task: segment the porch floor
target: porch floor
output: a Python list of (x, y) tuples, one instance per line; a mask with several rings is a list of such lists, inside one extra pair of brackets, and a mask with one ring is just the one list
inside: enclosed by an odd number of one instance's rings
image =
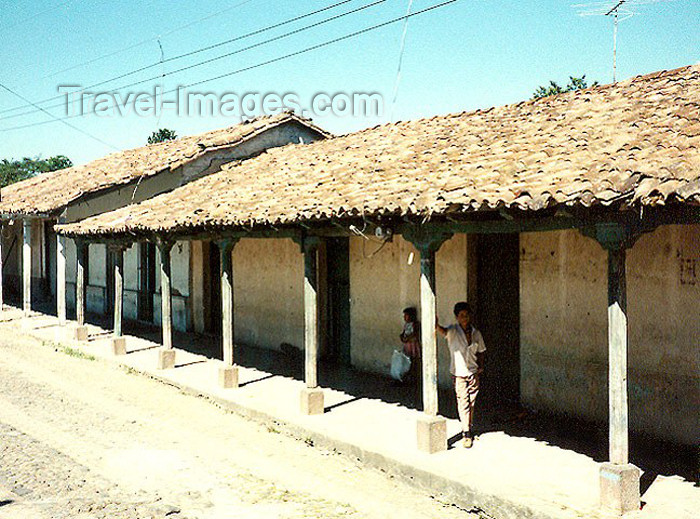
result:
[[(160, 371), (155, 369), (161, 329), (137, 323), (125, 323), (128, 355), (114, 358), (108, 351), (111, 335), (106, 318), (93, 318), (89, 328), (89, 341), (70, 345), (101, 359), (123, 365), (176, 386), (182, 390), (211, 399), (223, 407), (265, 423), (322, 448), (333, 449), (406, 480), (466, 508), (483, 510), (487, 517), (598, 517), (598, 462), (606, 460), (606, 433), (593, 425), (548, 416), (528, 414), (517, 408), (481, 401), (475, 425), (477, 439), (472, 449), (464, 449), (456, 442), (460, 428), (455, 416), (451, 391), (440, 394), (441, 414), (447, 417), (449, 450), (429, 456), (416, 450), (416, 422), (421, 413), (413, 406), (417, 394), (414, 388), (395, 385), (389, 379), (341, 367), (330, 367), (321, 362), (320, 383), (324, 389), (326, 414), (306, 417), (299, 412), (299, 396), (303, 385), (303, 360), (301, 355), (241, 346), (236, 349), (240, 385), (239, 389), (219, 389), (217, 382), (219, 339), (175, 332), (176, 368)], [(634, 437), (631, 441), (632, 462), (643, 469), (642, 486), (644, 508), (630, 517), (695, 517), (700, 505), (700, 489), (694, 483), (697, 451)], [(24, 332), (46, 341), (54, 341), (59, 328), (55, 317), (37, 312), (24, 323)], [(0, 315), (0, 327), (23, 327), (22, 311), (8, 306)]]

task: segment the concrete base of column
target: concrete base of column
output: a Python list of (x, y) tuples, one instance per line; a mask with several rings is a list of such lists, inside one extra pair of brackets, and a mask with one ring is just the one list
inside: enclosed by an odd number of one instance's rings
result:
[(117, 356), (124, 355), (127, 353), (126, 348), (126, 337), (113, 337), (111, 341), (111, 354)]
[(322, 388), (304, 388), (301, 392), (300, 398), (301, 408), (301, 413), (305, 415), (314, 415), (323, 414), (325, 410), (324, 403), (324, 394)]
[(157, 369), (161, 370), (174, 368), (175, 364), (175, 349), (169, 349), (161, 348), (158, 352), (158, 356)]
[(219, 368), (218, 376), (219, 386), (223, 388), (239, 388), (238, 373), (238, 367), (234, 366), (224, 366)]
[(640, 470), (635, 466), (631, 464), (626, 464), (620, 465), (609, 463), (602, 463), (600, 469), (600, 504), (602, 509), (606, 512), (620, 516), (628, 512), (637, 511), (640, 509)]
[(420, 451), (432, 454), (433, 453), (443, 451), (447, 449), (447, 435), (446, 420), (438, 416), (429, 416), (425, 415), (420, 417), (417, 422), (417, 446)]
[(87, 327), (83, 325), (72, 324), (67, 326), (64, 330), (64, 336), (66, 340), (73, 341), (88, 341), (88, 331)]

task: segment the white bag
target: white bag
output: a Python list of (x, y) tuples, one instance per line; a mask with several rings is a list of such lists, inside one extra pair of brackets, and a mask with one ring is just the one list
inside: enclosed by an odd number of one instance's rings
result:
[(390, 373), (392, 378), (399, 381), (403, 381), (404, 376), (408, 373), (411, 365), (411, 359), (401, 351), (394, 350), (392, 355), (391, 362), (391, 366)]

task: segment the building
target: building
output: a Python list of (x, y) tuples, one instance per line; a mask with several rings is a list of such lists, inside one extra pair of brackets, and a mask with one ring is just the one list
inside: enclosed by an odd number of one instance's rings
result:
[[(72, 240), (57, 240), (53, 227), (56, 222), (70, 223), (144, 200), (220, 170), (222, 165), (253, 157), (270, 148), (291, 143), (309, 143), (329, 135), (307, 120), (286, 111), (275, 116), (263, 117), (230, 127), (112, 154), (84, 165), (42, 175), (5, 187), (0, 194), (0, 211), (3, 221), (3, 291), (10, 300), (21, 301), (27, 310), (33, 302), (63, 303), (56, 309), (59, 315), (75, 308), (77, 255), (81, 248)], [(157, 252), (152, 244), (129, 248), (125, 255), (126, 269), (124, 312), (129, 319), (160, 323), (156, 265)], [(112, 311), (113, 257), (105, 246), (85, 244), (84, 255), (85, 310), (97, 314), (108, 314)], [(175, 327), (182, 330), (204, 329), (204, 319), (191, 307), (190, 295), (202, 289), (189, 275), (192, 254), (200, 262), (208, 251), (190, 251), (189, 242), (177, 246), (173, 255)], [(57, 272), (66, 270), (65, 296), (58, 297)], [(25, 260), (31, 265), (31, 276), (26, 275)], [(57, 267), (65, 261), (65, 269)]]
[[(489, 390), (505, 400), (610, 423), (609, 463), (601, 465), (602, 501), (621, 512), (639, 507), (639, 471), (628, 463), (628, 429), (690, 445), (698, 445), (700, 290), (697, 275), (700, 246), (700, 67), (694, 66), (637, 77), (624, 82), (501, 107), (391, 124), (302, 146), (293, 144), (275, 149), (139, 203), (56, 228), (62, 235), (118, 248), (136, 242), (157, 244), (160, 250), (163, 338), (160, 368), (173, 367), (171, 288), (177, 283), (172, 262), (174, 243), (189, 243), (192, 250), (215, 246), (220, 252), (222, 353), (224, 361), (219, 380), (226, 387), (236, 387), (235, 342), (275, 348), (288, 343), (305, 351), (307, 388), (302, 395), (302, 412), (323, 412), (323, 393), (316, 380), (319, 356), (371, 371), (386, 371), (402, 307), (419, 305), (421, 322), (448, 321), (453, 302), (466, 299), (475, 303), (488, 348)], [(417, 427), (418, 448), (431, 452), (445, 448), (444, 420), (437, 413), (438, 384), (449, 384), (445, 360), (432, 326), (423, 326), (423, 415)]]

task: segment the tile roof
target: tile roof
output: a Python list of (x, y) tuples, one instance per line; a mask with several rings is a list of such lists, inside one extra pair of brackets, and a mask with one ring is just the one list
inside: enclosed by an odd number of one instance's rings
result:
[(71, 235), (153, 232), (193, 233), (217, 227), (234, 229), (259, 225), (276, 225), (361, 215), (428, 215), (507, 208), (535, 211), (556, 205), (657, 205), (669, 202), (700, 204), (700, 65), (636, 77), (619, 83), (506, 106), (381, 126), (303, 146), (293, 145), (278, 148), (144, 202), (60, 228)]
[(284, 112), (274, 116), (261, 117), (229, 127), (165, 142), (114, 153), (86, 164), (36, 176), (3, 188), (0, 193), (0, 214), (50, 214), (56, 212), (85, 195), (94, 193), (129, 183), (140, 177), (149, 177), (167, 170), (171, 170), (196, 159), (212, 150), (239, 144), (265, 131), (290, 121), (295, 121), (312, 128), (323, 135), (329, 134), (308, 121), (289, 112)]

